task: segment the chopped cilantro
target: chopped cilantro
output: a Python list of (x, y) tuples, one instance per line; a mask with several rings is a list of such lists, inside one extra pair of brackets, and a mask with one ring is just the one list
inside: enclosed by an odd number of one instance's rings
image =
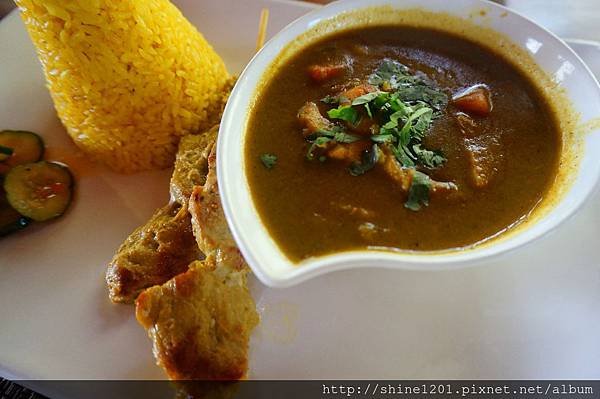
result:
[(351, 143), (360, 140), (360, 137), (355, 135), (350, 134), (345, 132), (339, 132), (334, 135), (333, 140), (337, 142), (338, 143)]
[(405, 204), (405, 207), (413, 211), (419, 211), (422, 206), (428, 206), (429, 202), (429, 193), (431, 185), (431, 181), (428, 175), (418, 171), (414, 171), (413, 179), (412, 180), (410, 190), (409, 188), (408, 198)]
[(332, 143), (352, 143), (362, 138), (348, 132), (353, 127), (336, 124), (334, 120), (344, 121), (355, 127), (360, 121), (361, 115), (360, 109), (364, 107), (366, 114), (374, 122), (370, 129), (372, 148), (364, 152), (360, 162), (354, 162), (349, 168), (350, 174), (354, 176), (362, 175), (374, 167), (382, 155), (382, 150), (393, 155), (403, 168), (410, 168), (414, 172), (405, 207), (417, 211), (428, 204), (432, 181), (427, 174), (416, 170), (417, 167), (437, 168), (447, 160), (440, 151), (423, 148), (423, 142), (435, 119), (440, 116), (443, 109), (448, 104), (448, 96), (434, 86), (424, 74), (411, 72), (408, 67), (395, 60), (384, 59), (368, 78), (368, 83), (377, 87), (375, 91), (364, 94), (351, 101), (343, 96), (327, 96), (320, 101), (333, 107), (327, 112), (327, 116), (333, 123), (333, 127), (315, 132), (306, 138), (310, 144), (307, 154), (309, 160), (317, 159), (323, 163), (326, 159), (326, 151)]
[(441, 110), (446, 105), (448, 100), (446, 94), (437, 90), (431, 88), (421, 83), (413, 86), (403, 87), (399, 87), (396, 92), (398, 95), (400, 100), (410, 103), (423, 102), (437, 110)]
[(307, 140), (311, 142), (315, 140), (316, 138), (321, 137), (326, 137), (333, 138), (336, 134), (341, 133), (345, 131), (341, 126), (334, 126), (329, 129), (324, 129), (318, 130), (315, 132), (307, 136), (306, 139)]
[(316, 137), (311, 143), (308, 150), (306, 155), (307, 159), (312, 161), (315, 157), (315, 150), (319, 148), (325, 148), (328, 143), (332, 141), (332, 139), (328, 137), (322, 136), (318, 137)]
[(376, 134), (378, 135), (373, 135), (371, 136), (371, 140), (377, 143), (392, 143), (396, 141), (397, 141), (397, 139), (394, 135), (390, 134)]
[(360, 116), (357, 110), (353, 108), (349, 105), (343, 105), (336, 108), (332, 109), (328, 111), (329, 118), (333, 119), (337, 119), (346, 121), (355, 126), (360, 120)]
[(352, 105), (354, 106), (359, 105), (366, 104), (372, 101), (376, 98), (382, 93), (378, 91), (377, 92), (373, 92), (365, 94), (356, 98), (352, 101)]
[(277, 161), (278, 157), (272, 154), (265, 153), (260, 156), (260, 159), (263, 165), (268, 169), (272, 169), (275, 165)]
[(442, 155), (440, 151), (434, 151), (421, 148), (421, 144), (416, 144), (412, 146), (412, 151), (416, 156), (419, 161), (424, 165), (430, 168), (435, 168), (441, 166), (447, 159)]
[(406, 145), (398, 145), (398, 147), (391, 147), (393, 154), (403, 167), (415, 167), (415, 163), (412, 155), (408, 149)]
[[(415, 128), (418, 122), (421, 125), (423, 124), (419, 122), (420, 118), (423, 117), (426, 119), (426, 128), (430, 128), (429, 127), (431, 120), (430, 116), (432, 112), (431, 108), (424, 107), (417, 110), (410, 114), (404, 125), (400, 131), (400, 136), (404, 135), (411, 134), (411, 136), (421, 136), (425, 131), (417, 131)], [(413, 127), (413, 122), (416, 124)], [(430, 115), (424, 115), (428, 113)]]
[(396, 82), (399, 77), (407, 76), (408, 72), (408, 68), (399, 62), (389, 59), (384, 59), (377, 69), (374, 73), (370, 75), (368, 82), (373, 85), (378, 86), (382, 85), (386, 82), (392, 84), (392, 81)]
[(374, 73), (370, 75), (368, 80), (370, 84), (383, 87), (393, 90), (399, 99), (404, 102), (413, 103), (420, 101), (426, 103), (437, 110), (441, 110), (446, 105), (448, 101), (447, 95), (439, 90), (435, 89), (425, 77), (409, 73), (409, 69), (404, 65), (397, 61), (389, 59), (384, 59)]
[(373, 116), (369, 103), (365, 103), (364, 106), (366, 110), (369, 117), (370, 118), (371, 118), (372, 120)]
[(315, 138), (318, 137), (327, 137), (338, 143), (351, 143), (360, 140), (360, 137), (352, 134), (347, 133), (345, 130), (339, 127), (335, 127), (334, 129), (330, 130), (320, 130), (311, 136)]
[(335, 96), (327, 95), (327, 96), (321, 99), (320, 101), (326, 104), (334, 105), (335, 104), (339, 104), (340, 102), (340, 98), (339, 96)]

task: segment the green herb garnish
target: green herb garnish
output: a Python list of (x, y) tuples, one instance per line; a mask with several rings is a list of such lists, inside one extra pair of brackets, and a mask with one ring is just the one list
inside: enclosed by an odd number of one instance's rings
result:
[(263, 165), (268, 169), (272, 169), (275, 165), (278, 159), (276, 155), (265, 153), (260, 156), (260, 159)]
[(360, 140), (359, 136), (347, 133), (344, 129), (337, 127), (331, 130), (319, 130), (314, 134), (310, 136), (317, 137), (327, 137), (338, 143), (351, 143)]
[(357, 125), (360, 119), (360, 116), (357, 110), (350, 105), (343, 105), (336, 108), (332, 109), (328, 111), (329, 118), (333, 119), (337, 119), (346, 121), (353, 125)]
[(321, 99), (320, 101), (326, 104), (334, 105), (340, 103), (340, 98), (339, 96), (335, 96), (327, 95), (327, 96)]
[[(323, 149), (326, 148), (327, 144), (331, 142), (333, 140), (329, 137), (321, 136), (315, 138), (311, 141), (309, 140), (311, 143), (308, 150), (306, 155), (307, 159), (312, 161), (315, 157), (315, 151), (319, 148)], [(321, 160), (321, 156), (319, 156), (319, 160)]]
[(378, 135), (373, 135), (370, 137), (373, 142), (378, 143), (393, 143), (397, 142), (397, 137), (391, 134), (376, 134)]
[(442, 155), (440, 151), (434, 151), (421, 148), (421, 144), (416, 144), (412, 146), (412, 151), (416, 156), (418, 161), (420, 162), (425, 166), (431, 168), (436, 168), (442, 165), (447, 159)]
[(369, 76), (368, 83), (376, 86), (380, 86), (387, 82), (392, 84), (392, 82), (397, 83), (401, 79), (408, 76), (408, 68), (402, 64), (396, 61), (388, 59), (384, 59), (375, 72)]
[(368, 82), (373, 85), (383, 87), (389, 87), (398, 97), (402, 101), (410, 103), (423, 102), (427, 103), (431, 107), (440, 110), (447, 104), (448, 100), (447, 96), (442, 92), (433, 88), (427, 78), (414, 74), (410, 74), (408, 68), (404, 65), (396, 61), (389, 59), (384, 59), (374, 73), (369, 76)]
[[(335, 126), (329, 130), (320, 130), (310, 135), (305, 139), (311, 143), (311, 144), (307, 152), (307, 159), (313, 160), (315, 155), (314, 153), (317, 148), (325, 148), (330, 143), (352, 143), (360, 140), (360, 137), (346, 132), (342, 127)], [(319, 161), (324, 162), (319, 156)]]
[(378, 91), (377, 92), (373, 92), (365, 94), (356, 98), (351, 102), (353, 106), (365, 104), (369, 103), (383, 93)]
[(407, 200), (405, 204), (405, 207), (413, 211), (419, 211), (422, 206), (428, 206), (429, 202), (429, 194), (431, 185), (431, 181), (428, 175), (415, 170), (409, 191)]
[[(448, 104), (448, 96), (440, 90), (436, 89), (427, 77), (418, 73), (411, 73), (407, 67), (399, 62), (389, 59), (384, 59), (377, 68), (368, 78), (368, 83), (377, 87), (377, 90), (355, 98), (352, 102), (341, 96), (327, 96), (320, 101), (335, 107), (326, 112), (329, 119), (344, 121), (355, 127), (360, 121), (359, 107), (364, 107), (369, 118), (375, 121), (371, 128), (372, 149), (364, 152), (360, 162), (355, 162), (348, 168), (351, 175), (360, 176), (373, 168), (380, 159), (382, 149), (393, 155), (403, 168), (413, 169), (413, 177), (405, 207), (416, 212), (428, 204), (432, 180), (427, 175), (416, 168), (437, 168), (447, 160), (440, 151), (423, 148), (423, 141), (429, 131), (434, 120), (441, 115), (442, 110)], [(315, 158), (315, 152), (318, 148), (325, 149), (333, 143), (350, 143), (360, 140), (362, 137), (347, 133), (346, 127), (337, 125), (332, 129), (318, 131), (306, 138), (311, 143), (306, 157), (311, 160)], [(318, 154), (320, 162), (326, 160), (322, 154)]]

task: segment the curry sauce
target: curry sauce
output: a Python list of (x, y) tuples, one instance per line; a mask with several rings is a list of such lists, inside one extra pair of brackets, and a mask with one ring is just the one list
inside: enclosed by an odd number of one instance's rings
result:
[[(358, 29), (330, 36), (301, 50), (276, 70), (259, 94), (249, 116), (245, 166), (256, 208), (273, 238), (288, 257), (294, 260), (340, 251), (373, 247), (422, 251), (444, 250), (471, 246), (495, 236), (523, 221), (543, 199), (555, 179), (561, 152), (561, 137), (556, 119), (546, 101), (529, 79), (500, 55), (469, 40), (449, 33), (421, 28), (386, 26)], [(382, 121), (359, 105), (356, 121), (339, 120), (332, 109), (346, 107), (326, 100), (367, 84), (367, 91), (388, 95), (385, 83), (375, 88), (367, 82), (383, 63), (391, 61), (404, 66), (414, 81), (425, 82), (431, 89), (443, 94), (448, 100), (433, 115), (419, 147), (441, 156), (436, 163), (408, 165), (380, 144), (379, 167), (372, 167), (365, 173), (349, 173), (368, 153), (373, 135), (381, 136)], [(330, 143), (312, 158), (309, 152), (314, 141), (299, 111), (309, 103), (317, 105), (316, 110), (334, 128), (357, 137), (355, 143)], [(432, 182), (444, 184), (447, 190), (431, 190), (416, 207), (407, 205), (413, 192), (410, 182), (395, 181), (385, 163), (389, 159), (402, 174), (410, 170), (413, 187), (415, 172)], [(341, 159), (338, 154), (350, 154), (353, 147), (358, 148), (355, 158)], [(408, 104), (418, 110), (423, 101)]]

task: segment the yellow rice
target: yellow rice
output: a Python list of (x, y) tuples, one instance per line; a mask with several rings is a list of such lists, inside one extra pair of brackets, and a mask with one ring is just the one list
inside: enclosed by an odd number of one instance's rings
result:
[(22, 18), (37, 49), (58, 115), (75, 143), (90, 156), (105, 163), (115, 170), (127, 173), (171, 166), (179, 139), (183, 135), (205, 130), (216, 122), (225, 97), (222, 92), (228, 89), (229, 76), (223, 62), (203, 37), (168, 0), (15, 0), (22, 12)]

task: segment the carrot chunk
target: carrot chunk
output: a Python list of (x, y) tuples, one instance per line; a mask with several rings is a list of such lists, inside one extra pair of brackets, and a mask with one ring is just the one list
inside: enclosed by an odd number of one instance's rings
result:
[(346, 65), (341, 64), (337, 65), (313, 65), (308, 68), (308, 73), (312, 80), (318, 83), (322, 83), (326, 81), (339, 76), (343, 74), (346, 69)]
[(471, 114), (479, 116), (486, 116), (490, 114), (492, 110), (492, 105), (491, 96), (488, 88), (482, 85), (478, 85), (468, 89), (454, 96), (452, 99), (453, 104), (462, 111)]

